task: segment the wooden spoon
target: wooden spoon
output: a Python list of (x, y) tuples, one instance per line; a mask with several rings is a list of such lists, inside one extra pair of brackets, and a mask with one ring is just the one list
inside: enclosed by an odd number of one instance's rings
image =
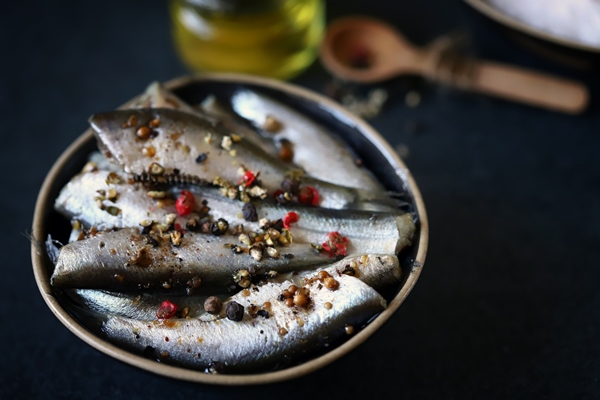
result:
[(330, 23), (321, 47), (320, 56), (325, 67), (334, 75), (352, 81), (364, 83), (372, 83), (382, 81), (403, 74), (415, 74), (424, 76), (431, 80), (469, 90), (541, 107), (572, 114), (582, 112), (588, 104), (588, 89), (578, 82), (526, 69), (489, 61), (475, 60), (457, 56), (442, 40), (424, 48), (418, 48), (411, 45), (391, 26), (381, 21), (364, 17), (346, 17)]

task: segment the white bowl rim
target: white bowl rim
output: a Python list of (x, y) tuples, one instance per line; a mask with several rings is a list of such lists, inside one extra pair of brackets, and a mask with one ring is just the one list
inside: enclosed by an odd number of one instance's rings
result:
[(573, 40), (564, 38), (559, 36), (530, 26), (506, 14), (482, 0), (463, 0), (484, 15), (506, 26), (534, 37), (552, 43), (578, 50), (594, 53), (600, 53), (600, 47), (586, 44)]

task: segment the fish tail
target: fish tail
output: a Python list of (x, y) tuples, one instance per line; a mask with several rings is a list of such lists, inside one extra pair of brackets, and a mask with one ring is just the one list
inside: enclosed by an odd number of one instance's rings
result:
[(59, 249), (64, 245), (57, 240), (52, 239), (51, 235), (48, 235), (47, 240), (44, 242), (35, 238), (32, 233), (22, 232), (22, 235), (26, 237), (31, 243), (35, 247), (37, 254), (41, 256), (46, 257), (55, 265), (58, 258)]

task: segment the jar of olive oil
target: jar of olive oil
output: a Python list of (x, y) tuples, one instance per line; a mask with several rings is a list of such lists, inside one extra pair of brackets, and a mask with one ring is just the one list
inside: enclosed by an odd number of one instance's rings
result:
[(316, 57), (324, 28), (324, 2), (320, 0), (170, 0), (170, 10), (174, 43), (182, 60), (187, 67), (195, 71), (221, 71), (240, 72), (286, 79), (293, 77), (310, 65)]

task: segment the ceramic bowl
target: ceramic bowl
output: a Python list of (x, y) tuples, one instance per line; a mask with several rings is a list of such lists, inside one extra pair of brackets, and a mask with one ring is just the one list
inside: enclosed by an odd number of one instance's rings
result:
[[(213, 94), (217, 97), (228, 97), (234, 90), (244, 87), (263, 92), (292, 107), (328, 127), (333, 132), (341, 136), (361, 157), (366, 167), (371, 169), (390, 191), (404, 192), (409, 205), (417, 218), (417, 232), (411, 247), (399, 255), (404, 272), (402, 281), (395, 291), (387, 296), (388, 307), (361, 330), (340, 345), (301, 363), (281, 370), (240, 375), (213, 375), (198, 371), (160, 363), (116, 346), (95, 333), (93, 328), (77, 315), (72, 308), (69, 299), (49, 284), (53, 265), (38, 246), (32, 245), (32, 259), (35, 276), (39, 289), (48, 306), (60, 321), (79, 338), (98, 350), (119, 360), (154, 373), (178, 379), (213, 384), (231, 385), (264, 384), (289, 379), (313, 372), (334, 361), (356, 348), (381, 327), (396, 311), (406, 298), (418, 279), (425, 259), (428, 241), (428, 226), (424, 205), (416, 184), (406, 166), (379, 134), (365, 122), (344, 109), (332, 100), (298, 86), (269, 79), (233, 74), (208, 74), (196, 76), (187, 76), (166, 82), (165, 86), (187, 102), (196, 104), (209, 94)], [(76, 139), (57, 160), (48, 174), (39, 193), (33, 221), (33, 235), (36, 242), (44, 242), (48, 234), (62, 242), (66, 242), (70, 231), (70, 222), (53, 210), (53, 203), (60, 190), (84, 165), (90, 152), (96, 149), (96, 141), (89, 129)]]
[(585, 44), (537, 29), (506, 14), (484, 0), (464, 0), (468, 5), (480, 15), (484, 17), (496, 26), (500, 28), (510, 37), (518, 43), (532, 51), (542, 56), (562, 64), (579, 69), (595, 69), (600, 68), (600, 47)]

